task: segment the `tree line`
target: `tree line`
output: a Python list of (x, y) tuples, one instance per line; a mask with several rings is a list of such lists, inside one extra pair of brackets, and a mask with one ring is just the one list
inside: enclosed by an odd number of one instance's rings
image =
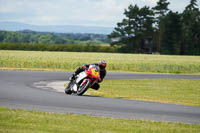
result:
[(109, 36), (109, 38), (112, 39), (111, 47), (116, 45), (121, 47), (119, 52), (138, 53), (148, 53), (157, 52), (163, 54), (191, 55), (200, 55), (200, 12), (197, 4), (197, 0), (191, 0), (189, 4), (187, 5), (182, 13), (170, 11), (168, 7), (170, 3), (166, 0), (159, 0), (156, 6), (151, 8), (147, 6), (141, 8), (136, 5), (130, 5), (124, 12), (125, 17), (122, 21), (117, 23), (117, 25), (114, 30)]
[(108, 44), (110, 41), (107, 36), (108, 35), (98, 34), (94, 34), (84, 33), (86, 34), (80, 33), (59, 33), (39, 32), (27, 30), (23, 30), (23, 31), (14, 32), (8, 31), (0, 31), (0, 49), (3, 50), (17, 50), (38, 51), (58, 51), (79, 52), (105, 52), (114, 53), (118, 52), (118, 48), (116, 47), (110, 47), (109, 45), (97, 45), (99, 44), (103, 44), (107, 43)]
[(0, 42), (15, 43), (26, 43), (50, 44), (91, 44), (89, 45), (93, 44), (93, 45), (109, 43), (109, 39), (108, 39), (107, 35), (100, 34), (78, 33), (58, 33), (42, 32), (38, 32), (29, 30), (25, 30), (16, 32), (6, 31), (1, 31), (0, 29)]

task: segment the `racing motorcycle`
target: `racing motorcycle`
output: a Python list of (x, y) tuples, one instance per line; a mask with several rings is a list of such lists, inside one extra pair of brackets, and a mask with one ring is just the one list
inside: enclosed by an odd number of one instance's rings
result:
[(98, 66), (94, 65), (90, 65), (88, 69), (78, 74), (75, 78), (76, 79), (72, 79), (68, 84), (65, 89), (65, 93), (69, 95), (72, 94), (79, 95), (83, 95), (88, 89), (89, 88), (93, 85), (100, 80), (100, 70)]

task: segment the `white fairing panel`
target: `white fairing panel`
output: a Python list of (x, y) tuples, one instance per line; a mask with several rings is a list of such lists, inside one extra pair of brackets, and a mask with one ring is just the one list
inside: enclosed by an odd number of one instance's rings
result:
[(76, 78), (76, 83), (78, 83), (83, 79), (88, 76), (86, 74), (85, 72), (86, 71), (82, 72), (79, 74), (77, 80)]
[(77, 90), (77, 86), (78, 85), (74, 84), (72, 90), (76, 92)]
[(76, 83), (73, 85), (72, 90), (76, 92), (78, 90), (78, 86), (77, 85), (80, 81), (86, 77), (87, 77), (86, 73), (84, 72), (82, 72), (78, 75), (77, 76)]

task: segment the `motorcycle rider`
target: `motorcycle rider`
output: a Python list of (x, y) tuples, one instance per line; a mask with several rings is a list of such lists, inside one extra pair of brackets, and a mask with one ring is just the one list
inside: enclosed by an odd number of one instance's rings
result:
[(74, 80), (77, 75), (82, 72), (88, 69), (90, 65), (95, 65), (99, 67), (100, 69), (100, 81), (99, 79), (98, 83), (96, 83), (90, 88), (97, 90), (101, 87), (100, 86), (99, 83), (103, 81), (103, 80), (106, 75), (106, 72), (107, 74), (105, 67), (106, 69), (107, 63), (106, 64), (105, 60), (100, 60), (99, 63), (89, 64), (85, 64), (77, 69), (70, 79), (70, 80)]

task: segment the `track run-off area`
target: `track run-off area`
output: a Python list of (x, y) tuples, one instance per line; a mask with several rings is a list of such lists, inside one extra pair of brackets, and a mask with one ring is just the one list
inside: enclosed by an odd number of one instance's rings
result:
[[(84, 114), (98, 116), (119, 118), (128, 119), (151, 120), (156, 121), (179, 122), (189, 123), (196, 124), (200, 124), (200, 107), (186, 106), (182, 105), (168, 104), (152, 102), (148, 102), (132, 100), (120, 99), (101, 97), (96, 97), (91, 95), (77, 96), (70, 95), (66, 95), (62, 89), (59, 91), (55, 91), (52, 86), (57, 83), (61, 83), (67, 81), (67, 77), (73, 72), (53, 71), (14, 71), (0, 70), (0, 106), (11, 108), (42, 111), (46, 112), (65, 113)], [(190, 75), (168, 74), (150, 74), (128, 73), (108, 73), (105, 80), (111, 79), (115, 80), (120, 79), (200, 79), (200, 75)]]

